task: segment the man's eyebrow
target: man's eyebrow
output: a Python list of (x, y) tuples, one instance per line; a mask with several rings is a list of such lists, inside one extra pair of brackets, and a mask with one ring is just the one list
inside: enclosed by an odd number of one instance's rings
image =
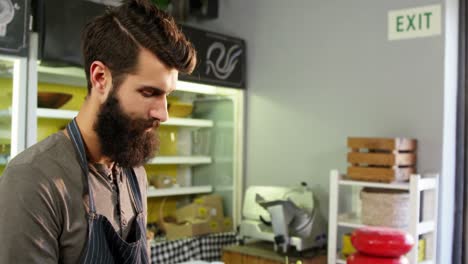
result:
[(141, 89), (140, 87), (141, 90), (146, 89), (150, 89), (154, 91), (152, 92), (158, 92), (156, 93), (161, 94), (166, 93), (166, 91), (158, 87), (145, 85), (142, 85)]
[(153, 92), (159, 94), (157, 95), (161, 95), (164, 94), (169, 95), (176, 90), (175, 88), (167, 91), (161, 88), (153, 86), (147, 85), (142, 85), (142, 88), (141, 86), (140, 90), (149, 89), (153, 90)]

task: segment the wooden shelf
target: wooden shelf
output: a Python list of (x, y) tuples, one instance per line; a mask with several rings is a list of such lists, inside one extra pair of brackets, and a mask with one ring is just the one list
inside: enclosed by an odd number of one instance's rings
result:
[(147, 163), (148, 165), (152, 165), (156, 164), (161, 165), (168, 165), (172, 164), (185, 165), (197, 165), (208, 164), (212, 163), (212, 158), (208, 156), (161, 156), (163, 157), (158, 157), (154, 158)]
[(405, 182), (391, 183), (381, 183), (377, 182), (361, 181), (351, 180), (341, 175), (338, 183), (340, 185), (359, 186), (364, 187), (383, 188), (388, 189), (409, 190), (409, 184)]
[[(357, 229), (358, 228), (366, 227), (367, 225), (363, 224), (359, 216), (355, 213), (349, 213), (347, 214), (343, 214), (338, 217), (338, 226)], [(425, 222), (420, 222), (418, 225), (418, 234), (420, 235), (429, 233), (434, 231), (434, 221), (423, 221)]]
[(214, 190), (212, 186), (193, 186), (191, 187), (179, 187), (167, 188), (163, 189), (149, 188), (147, 192), (147, 197), (149, 198), (156, 197), (175, 196), (186, 195), (197, 194), (210, 193)]
[[(344, 185), (355, 186), (368, 187), (388, 189), (409, 190), (410, 188), (409, 182), (384, 183), (364, 181), (359, 181), (347, 179), (344, 175), (341, 175), (338, 182), (339, 185)], [(436, 178), (432, 177), (426, 178), (420, 178), (420, 183), (418, 187), (420, 191), (432, 189), (436, 188)]]

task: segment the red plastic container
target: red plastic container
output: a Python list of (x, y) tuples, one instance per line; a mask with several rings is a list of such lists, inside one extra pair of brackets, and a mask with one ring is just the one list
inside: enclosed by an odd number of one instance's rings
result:
[[(382, 257), (392, 257), (396, 258), (406, 254), (410, 251), (414, 244), (414, 240), (412, 236), (403, 231), (397, 229), (382, 227), (364, 227), (354, 231), (351, 236), (351, 241), (353, 245), (358, 251), (367, 255)], [(387, 262), (391, 264), (395, 262)], [(387, 263), (386, 261), (381, 263)], [(400, 263), (399, 261), (394, 263)]]

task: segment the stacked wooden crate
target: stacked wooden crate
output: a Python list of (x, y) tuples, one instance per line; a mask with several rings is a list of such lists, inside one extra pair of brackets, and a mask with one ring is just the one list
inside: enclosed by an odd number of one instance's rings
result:
[(416, 152), (417, 142), (415, 139), (403, 138), (371, 138), (349, 137), (347, 145), (350, 150), (347, 159), (350, 164), (347, 170), (347, 175), (350, 179), (357, 180), (386, 182), (405, 181), (409, 180), (410, 175), (416, 173)]

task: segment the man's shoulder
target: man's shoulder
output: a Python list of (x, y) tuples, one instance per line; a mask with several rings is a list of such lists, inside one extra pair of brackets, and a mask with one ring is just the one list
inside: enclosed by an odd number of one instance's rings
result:
[(35, 144), (21, 152), (8, 163), (13, 166), (24, 164), (36, 164), (41, 165), (45, 162), (53, 162), (62, 160), (63, 158), (70, 157), (73, 153), (73, 147), (69, 141), (63, 133), (58, 132)]
[(66, 168), (65, 164), (72, 163), (75, 159), (73, 149), (71, 142), (66, 142), (69, 140), (61, 133), (56, 133), (41, 141), (23, 151), (13, 158), (8, 164), (5, 171), (4, 176), (11, 174), (22, 174), (26, 173), (28, 175), (36, 175), (50, 171), (60, 171)]

